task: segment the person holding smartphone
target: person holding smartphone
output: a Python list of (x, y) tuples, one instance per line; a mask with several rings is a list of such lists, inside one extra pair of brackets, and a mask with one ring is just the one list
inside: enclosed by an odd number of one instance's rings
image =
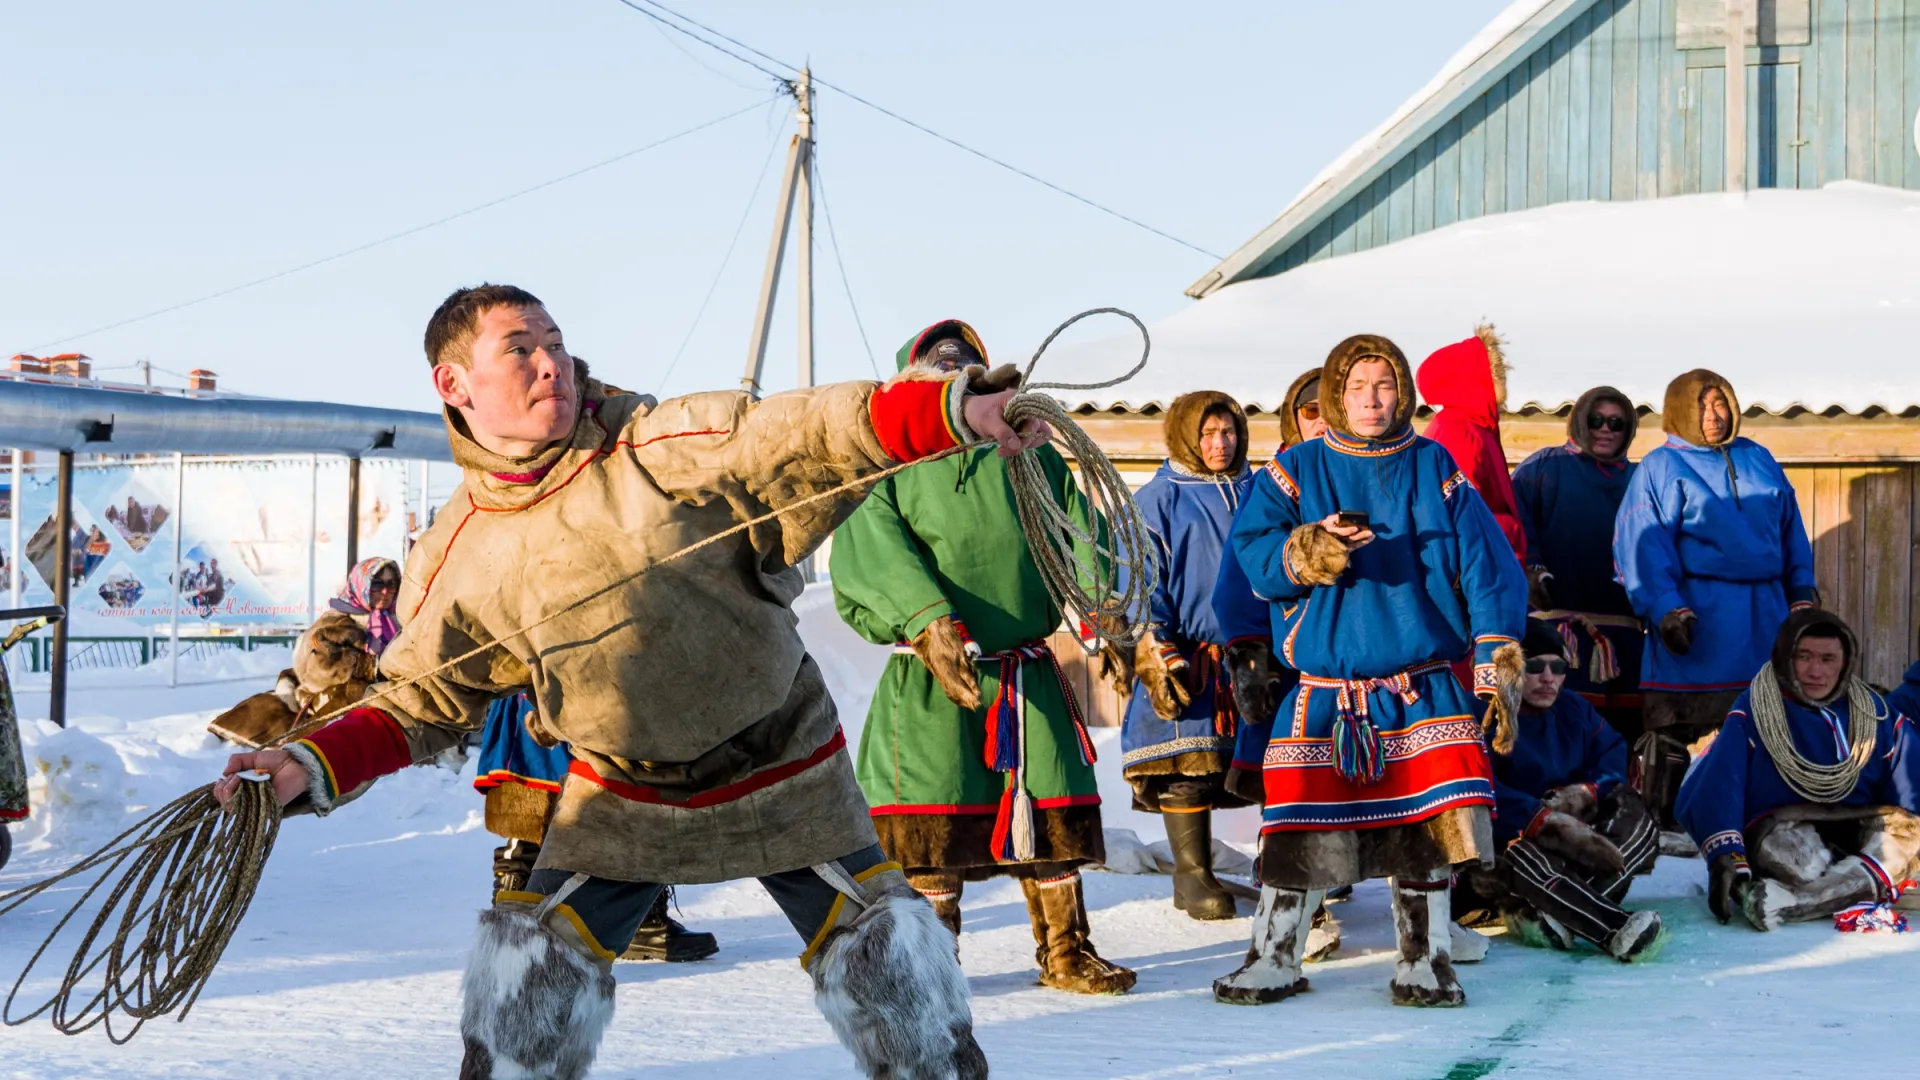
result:
[(1519, 642), (1525, 619), (1526, 576), (1485, 503), (1444, 447), (1415, 433), (1410, 422), (1417, 403), (1412, 372), (1401, 349), (1383, 337), (1359, 334), (1336, 345), (1321, 371), (1321, 411), (1329, 427), (1321, 438), (1290, 449), (1261, 470), (1232, 530), (1232, 548), (1255, 593), (1267, 600), (1277, 653), (1300, 677), (1279, 707), (1263, 764), (1265, 807), (1258, 869), (1263, 886), (1246, 964), (1213, 984), (1217, 1000), (1238, 1005), (1278, 1001), (1307, 988), (1300, 968), (1313, 913), (1327, 890), (1377, 877), (1389, 879), (1399, 953), (1390, 987), (1396, 1004), (1457, 1007), (1466, 1000), (1455, 974), (1448, 886), (1455, 867), (1494, 861), (1492, 768), (1471, 696), (1449, 669), (1450, 662), (1472, 656), (1473, 694), (1491, 700), (1487, 721), (1496, 749), (1511, 749), (1524, 669)]

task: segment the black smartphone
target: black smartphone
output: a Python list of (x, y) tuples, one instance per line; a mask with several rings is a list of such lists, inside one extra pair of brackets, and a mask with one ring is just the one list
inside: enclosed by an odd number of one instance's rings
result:
[(1344, 527), (1366, 530), (1370, 528), (1370, 516), (1368, 512), (1343, 510), (1338, 512), (1336, 516), (1339, 524)]

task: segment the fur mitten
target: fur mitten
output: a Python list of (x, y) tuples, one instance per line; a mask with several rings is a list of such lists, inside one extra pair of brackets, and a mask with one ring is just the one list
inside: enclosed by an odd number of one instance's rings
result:
[(1697, 618), (1693, 612), (1684, 608), (1676, 608), (1666, 614), (1660, 621), (1657, 628), (1659, 638), (1668, 651), (1677, 656), (1684, 656), (1690, 652)]
[(1552, 609), (1552, 604), (1549, 583), (1555, 576), (1543, 566), (1534, 566), (1527, 569), (1528, 591), (1528, 603), (1531, 611), (1548, 611)]
[(942, 616), (927, 625), (912, 642), (912, 648), (932, 674), (936, 682), (951, 701), (965, 709), (971, 710), (979, 708), (981, 700), (973, 659), (951, 616)]
[(1131, 652), (1110, 642), (1102, 641), (1099, 650), (1099, 677), (1108, 680), (1122, 698), (1130, 696), (1135, 678), (1135, 666)]
[(1154, 632), (1149, 631), (1135, 644), (1134, 665), (1138, 680), (1146, 690), (1155, 713), (1161, 720), (1172, 721), (1178, 718), (1191, 699), (1182, 679), (1190, 667), (1185, 658), (1175, 649), (1162, 642)]
[(1487, 700), (1488, 706), (1483, 725), (1493, 749), (1498, 754), (1509, 754), (1515, 749), (1524, 680), (1524, 654), (1518, 644), (1505, 644), (1496, 649), (1493, 657), (1494, 683), (1491, 688), (1479, 688), (1479, 695)]
[(1267, 642), (1258, 640), (1235, 642), (1227, 648), (1225, 658), (1236, 706), (1244, 720), (1250, 723), (1265, 724), (1273, 721), (1283, 695), (1271, 647)]
[(1566, 813), (1545, 808), (1528, 827), (1527, 835), (1542, 847), (1591, 869), (1617, 873), (1625, 868), (1624, 856), (1611, 841), (1580, 820)]
[(967, 392), (977, 394), (990, 394), (1019, 387), (1021, 374), (1016, 365), (1004, 364), (990, 369), (978, 365), (967, 368)]
[(1710, 866), (1710, 884), (1708, 896), (1710, 910), (1720, 923), (1727, 924), (1752, 879), (1751, 872), (1744, 855), (1728, 853), (1717, 857)]
[(1345, 542), (1317, 522), (1300, 525), (1294, 529), (1285, 545), (1284, 556), (1295, 578), (1305, 584), (1316, 586), (1335, 584), (1350, 562), (1350, 552)]
[(1593, 822), (1597, 816), (1599, 799), (1594, 784), (1570, 784), (1550, 791), (1541, 801), (1542, 805), (1552, 810), (1564, 813), (1583, 822)]

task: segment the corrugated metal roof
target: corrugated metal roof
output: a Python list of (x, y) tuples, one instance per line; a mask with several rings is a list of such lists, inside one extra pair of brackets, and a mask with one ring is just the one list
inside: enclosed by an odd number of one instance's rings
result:
[[(1710, 367), (1731, 379), (1743, 405), (1777, 413), (1792, 410), (1899, 413), (1920, 407), (1920, 193), (1842, 181), (1816, 191), (1759, 191), (1740, 196), (1714, 194), (1625, 203), (1568, 203), (1465, 222), (1374, 250), (1303, 266), (1287, 274), (1237, 283), (1152, 326), (1153, 361), (1134, 381), (1108, 390), (1061, 395), (1074, 405), (1136, 409), (1162, 405), (1188, 389), (1216, 389), (1271, 410), (1295, 374), (1321, 362), (1334, 343), (1355, 332), (1382, 333), (1396, 341), (1416, 364), (1433, 350), (1468, 336), (1478, 321), (1492, 321), (1508, 341), (1509, 409), (1566, 407), (1591, 385), (1612, 384), (1639, 402), (1658, 409), (1671, 378), (1692, 367)], [(1047, 381), (1093, 382), (1127, 369), (1138, 355), (1138, 340), (1121, 336), (1076, 346), (1056, 346), (1042, 364)]]

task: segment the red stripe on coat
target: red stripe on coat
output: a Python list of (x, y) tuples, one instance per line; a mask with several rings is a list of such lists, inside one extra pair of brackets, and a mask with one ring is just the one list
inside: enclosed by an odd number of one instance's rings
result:
[(600, 776), (585, 762), (577, 759), (572, 762), (569, 773), (630, 801), (692, 809), (706, 808), (730, 802), (793, 777), (829, 759), (846, 747), (844, 732), (837, 729), (832, 738), (805, 758), (773, 767), (726, 785), (701, 792), (683, 800), (672, 797), (659, 789), (643, 785), (638, 785)]

